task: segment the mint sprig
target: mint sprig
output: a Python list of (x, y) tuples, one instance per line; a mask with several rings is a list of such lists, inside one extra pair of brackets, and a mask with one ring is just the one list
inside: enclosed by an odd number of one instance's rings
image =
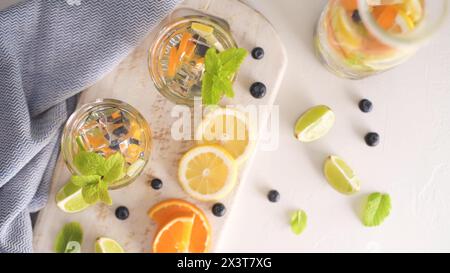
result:
[(215, 48), (210, 48), (205, 55), (205, 70), (202, 81), (202, 100), (204, 105), (217, 105), (222, 97), (224, 96), (231, 98), (235, 97), (232, 85), (232, 79), (239, 69), (242, 63), (248, 55), (248, 50), (241, 48), (231, 48), (222, 52), (218, 53)]
[(81, 253), (81, 246), (83, 239), (83, 232), (80, 224), (76, 222), (72, 222), (65, 225), (58, 234), (55, 241), (54, 249), (56, 253)]
[(109, 194), (108, 189), (109, 185), (123, 178), (125, 174), (124, 170), (125, 164), (125, 159), (119, 152), (112, 155), (107, 159), (93, 152), (88, 152), (82, 151), (75, 156), (74, 161), (75, 166), (81, 174), (72, 176), (71, 181), (74, 185), (82, 188), (82, 195), (85, 202), (89, 204), (94, 204), (100, 201), (108, 205), (112, 205), (112, 200)]

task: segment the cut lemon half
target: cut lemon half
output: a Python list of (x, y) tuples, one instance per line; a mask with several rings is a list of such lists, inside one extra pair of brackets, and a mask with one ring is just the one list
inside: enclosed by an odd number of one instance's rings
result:
[(340, 158), (336, 156), (329, 156), (325, 162), (324, 167), (324, 173), (326, 178), (328, 182), (334, 189), (343, 194), (350, 195), (360, 191), (360, 181), (351, 168)]
[(233, 157), (222, 147), (215, 145), (205, 145), (196, 147), (187, 152), (183, 157), (180, 162), (178, 174), (180, 184), (189, 195), (199, 200), (206, 201), (215, 201), (224, 198), (235, 186), (237, 178), (237, 164)]
[(177, 199), (170, 199), (157, 204), (150, 209), (148, 213), (149, 217), (157, 223), (160, 227), (165, 225), (175, 218), (188, 217), (195, 215), (192, 230), (189, 248), (189, 253), (206, 253), (209, 249), (211, 241), (211, 227), (207, 218), (203, 211), (194, 205), (186, 201)]
[(106, 238), (102, 237), (104, 238), (98, 238), (95, 243), (95, 253), (125, 253), (125, 252), (118, 242), (112, 239)]
[(176, 218), (165, 224), (158, 232), (153, 242), (153, 253), (189, 253), (191, 238), (195, 215), (193, 214), (189, 217), (182, 217)]
[(296, 123), (294, 131), (295, 136), (299, 141), (304, 142), (311, 142), (316, 140), (322, 137), (328, 133), (333, 126), (335, 121), (335, 115), (329, 107), (321, 105), (309, 109), (300, 117)]
[(242, 164), (251, 154), (255, 145), (255, 139), (254, 128), (250, 124), (248, 116), (244, 113), (238, 110), (231, 108), (218, 108), (207, 114), (198, 127), (196, 133), (196, 138), (199, 144), (214, 145), (218, 145), (222, 147), (231, 154), (238, 164)]
[(67, 213), (76, 213), (87, 209), (90, 205), (85, 202), (82, 195), (82, 189), (74, 184), (69, 182), (56, 194), (56, 202), (58, 207), (63, 211)]

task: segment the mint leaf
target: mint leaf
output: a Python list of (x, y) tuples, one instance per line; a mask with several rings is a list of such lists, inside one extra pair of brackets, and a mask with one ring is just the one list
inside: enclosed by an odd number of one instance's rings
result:
[(208, 50), (205, 56), (205, 69), (208, 73), (215, 74), (217, 73), (221, 66), (221, 62), (216, 49), (212, 47), (213, 48), (208, 49)]
[(81, 250), (81, 246), (83, 239), (83, 232), (81, 227), (79, 223), (74, 222), (66, 224), (61, 230), (56, 237), (54, 248), (55, 253), (79, 253)]
[(241, 65), (247, 56), (248, 54), (247, 50), (246, 50), (242, 48), (232, 48), (230, 49), (219, 53), (219, 58), (221, 62), (222, 66), (221, 72), (222, 74), (222, 78), (229, 78), (230, 80), (239, 69)]
[(75, 185), (79, 187), (85, 187), (86, 185), (99, 182), (101, 178), (99, 175), (89, 175), (87, 176), (72, 176), (71, 178), (71, 182)]
[(112, 183), (123, 178), (124, 174), (125, 159), (124, 158), (121, 153), (115, 153), (108, 158), (104, 164), (102, 169), (101, 170), (102, 174), (104, 177), (104, 181), (108, 183)]
[(363, 214), (362, 220), (364, 225), (368, 227), (373, 227), (381, 225), (384, 221), (390, 214), (391, 208), (391, 200), (388, 194), (374, 193), (368, 196), (367, 202), (364, 209)]
[(99, 198), (99, 191), (98, 187), (99, 183), (92, 183), (94, 184), (89, 184), (83, 187), (82, 190), (82, 196), (85, 202), (91, 205), (92, 205), (98, 202)]
[(240, 48), (232, 48), (219, 53), (218, 54), (215, 48), (210, 48), (205, 55), (205, 70), (202, 81), (202, 100), (204, 105), (217, 105), (224, 95), (231, 98), (234, 97), (234, 93), (232, 85), (232, 79), (239, 69), (243, 61), (244, 61), (248, 54), (247, 50)]
[(109, 194), (108, 189), (108, 183), (102, 180), (101, 180), (98, 185), (98, 193), (100, 201), (110, 206), (112, 205), (112, 200)]
[(102, 168), (104, 163), (105, 163), (105, 159), (100, 155), (96, 153), (82, 151), (77, 154), (74, 159), (74, 164), (78, 171), (83, 175), (95, 175), (99, 174), (98, 171)]
[(294, 212), (291, 218), (291, 229), (294, 234), (299, 235), (303, 232), (306, 227), (307, 223), (307, 216), (305, 212), (301, 210), (297, 210), (299, 211)]

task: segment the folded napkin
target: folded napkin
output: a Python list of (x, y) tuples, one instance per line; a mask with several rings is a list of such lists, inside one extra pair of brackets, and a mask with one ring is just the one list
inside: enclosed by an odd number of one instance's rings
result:
[(59, 149), (60, 132), (67, 118), (75, 108), (76, 96), (79, 92), (97, 81), (123, 59), (151, 29), (173, 9), (179, 0), (110, 0), (104, 1), (82, 0), (28, 0), (0, 12), (0, 252), (32, 252), (32, 231), (30, 213), (40, 210), (47, 202), (50, 180)]

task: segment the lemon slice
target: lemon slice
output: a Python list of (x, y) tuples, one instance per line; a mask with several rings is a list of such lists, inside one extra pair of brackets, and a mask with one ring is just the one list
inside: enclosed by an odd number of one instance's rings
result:
[(219, 41), (214, 34), (214, 28), (210, 26), (199, 23), (192, 23), (191, 27), (193, 31), (194, 31), (199, 35), (205, 39), (209, 45), (214, 46), (217, 50), (221, 52), (225, 50), (221, 43)]
[(206, 115), (196, 132), (196, 138), (199, 144), (214, 145), (218, 145), (222, 147), (231, 154), (238, 164), (243, 164), (253, 151), (255, 144), (255, 135), (253, 126), (250, 126), (248, 116), (240, 111), (230, 108), (217, 108), (217, 109)]
[(298, 140), (302, 142), (311, 142), (316, 140), (326, 135), (333, 126), (335, 121), (335, 115), (329, 107), (323, 105), (319, 105), (310, 109), (303, 114), (298, 120), (295, 126), (295, 135)]
[(343, 7), (339, 7), (335, 11), (332, 22), (336, 39), (339, 43), (341, 47), (347, 51), (360, 48), (362, 44), (362, 36), (360, 32), (363, 28), (359, 28), (356, 24), (352, 22), (350, 17), (346, 11)]
[(103, 238), (105, 237), (101, 238), (98, 238), (95, 243), (95, 253), (125, 253), (125, 252), (119, 243), (118, 243), (114, 240), (107, 238)]
[(85, 202), (82, 195), (82, 191), (81, 187), (79, 187), (71, 183), (67, 183), (56, 195), (56, 202), (58, 207), (63, 211), (67, 213), (74, 213), (82, 211), (91, 206)]
[(395, 19), (396, 23), (400, 28), (401, 29), (401, 33), (405, 33), (410, 31), (414, 29), (415, 28), (415, 24), (413, 20), (403, 11), (400, 10), (397, 15)]
[(340, 158), (336, 156), (329, 156), (325, 162), (324, 167), (324, 173), (327, 180), (332, 187), (339, 192), (343, 194), (350, 195), (360, 191), (360, 181), (358, 177), (354, 173), (352, 169)]
[(207, 145), (193, 148), (184, 155), (180, 162), (178, 174), (180, 184), (189, 195), (196, 199), (203, 201), (216, 201), (225, 197), (235, 186), (237, 178), (237, 165), (235, 160), (226, 150), (219, 146), (215, 145)]
[(408, 16), (415, 22), (416, 22), (420, 21), (423, 17), (424, 11), (420, 0), (405, 0), (403, 4), (402, 3), (402, 8), (405, 12), (407, 16)]

